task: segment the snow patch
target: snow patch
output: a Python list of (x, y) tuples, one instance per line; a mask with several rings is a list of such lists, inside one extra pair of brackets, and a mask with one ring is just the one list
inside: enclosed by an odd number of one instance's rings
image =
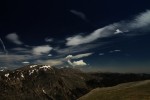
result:
[(46, 70), (51, 68), (51, 66), (49, 65), (45, 65), (38, 68), (40, 69), (44, 69), (45, 72)]
[(29, 70), (29, 75), (33, 74), (34, 72), (34, 70)]
[(5, 74), (5, 77), (8, 77), (9, 75), (9, 73)]
[(30, 68), (33, 68), (37, 66), (38, 65), (31, 65)]
[(46, 91), (44, 89), (42, 90), (45, 95), (46, 93)]
[(21, 77), (24, 78), (23, 72), (22, 74), (21, 72)]

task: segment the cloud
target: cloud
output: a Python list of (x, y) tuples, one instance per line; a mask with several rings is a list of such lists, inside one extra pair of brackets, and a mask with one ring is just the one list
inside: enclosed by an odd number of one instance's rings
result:
[(40, 55), (49, 53), (53, 48), (48, 45), (43, 45), (41, 46), (37, 46), (32, 49), (32, 53), (35, 55)]
[(33, 57), (30, 55), (18, 55), (14, 54), (10, 54), (8, 55), (0, 55), (0, 60), (3, 61), (7, 61), (5, 62), (9, 61), (7, 62), (12, 61), (20, 61), (24, 60), (28, 58), (28, 59)]
[[(70, 37), (66, 38), (66, 46), (76, 46), (78, 45), (90, 43), (94, 41), (99, 39), (100, 38), (108, 37), (118, 34), (131, 31), (136, 31), (136, 29), (142, 28), (146, 27), (150, 25), (150, 10), (146, 10), (148, 11), (142, 13), (138, 15), (133, 19), (129, 21), (126, 21), (126, 20), (111, 24), (104, 27), (100, 28), (89, 34), (85, 36), (80, 35), (80, 34)], [(149, 29), (148, 27), (147, 30)]]
[(80, 58), (87, 57), (93, 54), (94, 53), (87, 53), (83, 54), (79, 54), (74, 56), (73, 55), (69, 55), (65, 58), (68, 59), (79, 59)]
[(87, 51), (100, 46), (106, 44), (105, 42), (100, 42), (102, 43), (87, 44), (74, 46), (70, 46), (65, 48), (55, 48), (52, 50), (56, 51), (60, 56), (61, 54), (66, 55), (76, 53), (83, 52)]
[(104, 55), (104, 53), (99, 53), (100, 56)]
[(117, 49), (115, 50), (108, 51), (110, 52), (108, 53), (120, 52), (122, 51)]
[(23, 66), (23, 63), (22, 62), (26, 61), (30, 61), (31, 59), (34, 60), (35, 58), (31, 55), (24, 55), (12, 54), (6, 55), (2, 54), (4, 55), (0, 55), (0, 63), (3, 67), (4, 66), (11, 68), (15, 68)]
[(93, 54), (94, 53), (86, 53), (84, 54), (80, 54), (73, 56), (74, 55), (69, 55), (64, 59), (67, 59), (68, 64), (74, 67), (77, 66), (86, 66), (87, 65), (83, 60), (75, 61), (71, 62), (71, 59), (79, 59), (85, 57), (87, 57)]
[(66, 39), (67, 41), (66, 45), (69, 46), (74, 46), (87, 43), (93, 42), (93, 41), (98, 39), (100, 37), (100, 33), (105, 29), (101, 28), (103, 29), (99, 29), (95, 31), (89, 35), (88, 35), (84, 37), (80, 35), (75, 35), (77, 36), (70, 37)]
[(88, 20), (85, 14), (82, 12), (75, 10), (70, 10), (71, 13), (86, 21), (88, 21)]
[(117, 29), (114, 33), (115, 34), (119, 34), (124, 32), (119, 29)]
[(130, 27), (132, 28), (136, 28), (147, 27), (145, 26), (150, 25), (150, 10), (146, 10), (148, 11), (142, 13), (137, 16), (136, 16), (134, 20), (130, 22)]
[(96, 30), (88, 35), (86, 36), (77, 35), (75, 36), (69, 37), (65, 40), (67, 41), (66, 44), (68, 46), (75, 46), (83, 44), (90, 43), (100, 38), (102, 38), (114, 35), (114, 31), (116, 30), (113, 30), (117, 28), (115, 27), (119, 24), (116, 23), (114, 24), (112, 24)]
[(74, 61), (73, 64), (75, 66), (86, 66), (87, 64), (82, 60), (78, 60), (80, 61)]
[(70, 59), (74, 56), (70, 55), (69, 55), (65, 58), (68, 59)]
[(21, 51), (28, 50), (26, 48), (16, 47), (17, 48), (13, 48), (10, 50), (17, 51)]
[(47, 64), (52, 66), (61, 65), (65, 63), (61, 60), (63, 59), (51, 59), (49, 60), (39, 60), (35, 61), (35, 63), (42, 64)]
[(116, 52), (120, 52), (122, 50), (116, 50), (118, 49), (114, 50)]
[(74, 66), (72, 62), (71, 62), (69, 58), (67, 61), (69, 65)]
[(10, 53), (11, 52), (18, 54), (31, 54), (33, 52), (28, 48), (17, 47), (15, 48), (10, 49)]
[(72, 61), (68, 60), (68, 62), (71, 66), (75, 67), (76, 66), (86, 66), (87, 64), (82, 60), (70, 62)]
[(29, 64), (31, 62), (25, 61), (21, 63), (25, 64)]
[(53, 54), (48, 54), (49, 57), (53, 56), (51, 55)]
[(8, 40), (15, 44), (20, 45), (24, 43), (20, 41), (18, 35), (15, 33), (11, 33), (7, 35), (6, 38)]
[(7, 56), (7, 52), (8, 53), (5, 45), (2, 39), (0, 37), (0, 41), (2, 45), (4, 51)]
[(53, 38), (45, 38), (45, 42), (52, 42), (53, 40)]

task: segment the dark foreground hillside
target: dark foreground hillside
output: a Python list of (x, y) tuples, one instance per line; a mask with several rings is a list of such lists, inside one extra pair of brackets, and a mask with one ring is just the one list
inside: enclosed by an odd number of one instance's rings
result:
[(48, 65), (29, 65), (31, 66), (26, 66), (16, 70), (10, 71), (9, 70), (0, 72), (0, 100), (75, 100), (80, 97), (84, 95), (94, 88), (100, 87), (113, 86), (123, 82), (136, 81), (141, 80), (150, 79), (150, 75), (146, 74), (128, 74), (108, 73), (84, 73), (76, 69), (68, 68), (64, 68), (60, 69), (52, 67)]
[(113, 87), (97, 88), (93, 90), (87, 94), (77, 100), (150, 100), (150, 80), (144, 80), (146, 81), (133, 82), (127, 83), (123, 83), (119, 85)]

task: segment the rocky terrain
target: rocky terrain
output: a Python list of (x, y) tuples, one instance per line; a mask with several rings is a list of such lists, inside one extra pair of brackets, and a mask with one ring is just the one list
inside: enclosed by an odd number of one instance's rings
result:
[(48, 65), (30, 65), (32, 66), (27, 66), (13, 71), (9, 71), (1, 72), (0, 81), (0, 99), (3, 100), (33, 100), (37, 99), (46, 100), (73, 100), (81, 96), (86, 93), (91, 89), (89, 88), (91, 87), (87, 86), (86, 81), (87, 81), (93, 78), (92, 76), (85, 74), (78, 70), (67, 68), (59, 69), (52, 67)]
[(150, 79), (150, 75), (148, 74), (129, 74), (109, 73), (84, 73), (77, 69), (67, 68), (60, 68), (60, 69), (47, 65), (29, 65), (27, 66), (13, 70), (9, 70), (1, 71), (0, 74), (0, 100), (75, 100), (89, 92), (91, 90), (98, 87), (104, 87), (117, 85), (117, 84), (126, 82)]

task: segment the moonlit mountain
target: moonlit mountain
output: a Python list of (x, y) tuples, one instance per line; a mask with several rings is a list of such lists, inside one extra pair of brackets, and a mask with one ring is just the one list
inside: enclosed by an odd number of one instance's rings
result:
[(0, 3), (0, 100), (24, 100), (28, 99), (32, 100), (36, 99), (45, 100), (76, 100), (96, 88), (109, 87), (123, 83), (137, 81), (148, 80), (149, 83), (150, 65), (150, 1), (136, 0), (69, 0), (43, 0), (45, 1), (38, 0), (34, 1), (22, 0), (2, 0)]

